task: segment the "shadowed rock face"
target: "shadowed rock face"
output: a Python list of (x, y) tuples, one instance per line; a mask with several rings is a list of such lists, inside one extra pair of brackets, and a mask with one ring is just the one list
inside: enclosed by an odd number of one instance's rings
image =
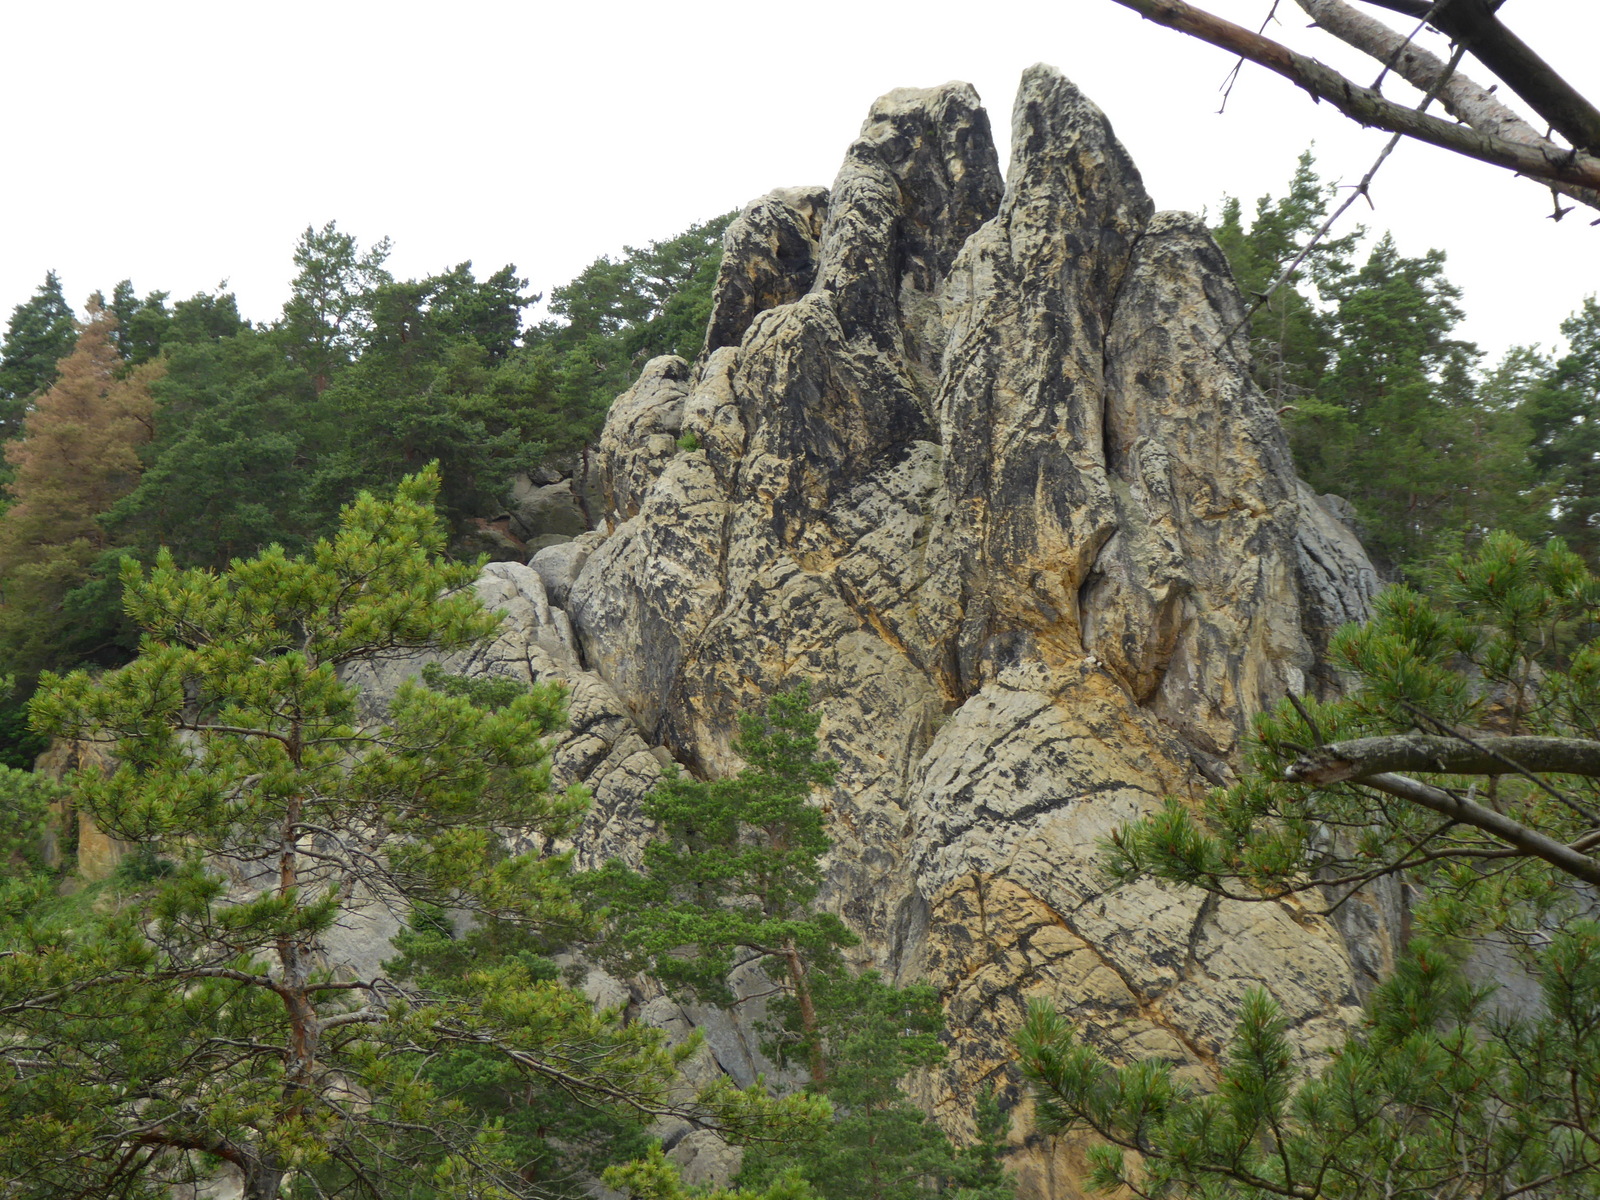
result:
[[(820, 692), (825, 749), (842, 767), (827, 806), (834, 843), (826, 901), (863, 936), (862, 959), (902, 979), (930, 978), (948, 998), (953, 1055), (927, 1096), (952, 1129), (962, 1129), (980, 1081), (998, 1080), (1028, 997), (1045, 996), (1072, 1010), (1101, 1045), (1210, 1069), (1247, 985), (1264, 983), (1284, 1005), (1309, 1056), (1334, 1041), (1354, 1015), (1361, 978), (1339, 931), (1288, 906), (1200, 905), (1192, 895), (1146, 886), (1108, 893), (1094, 865), (1096, 841), (1170, 795), (1193, 797), (1229, 775), (1250, 715), (1286, 692), (1319, 688), (1319, 652), (1332, 628), (1363, 612), (1376, 580), (1354, 537), (1294, 478), (1283, 434), (1230, 337), (1245, 313), (1220, 253), (1196, 217), (1156, 211), (1104, 115), (1059, 73), (1038, 66), (1025, 73), (1014, 112), (1013, 159), (1003, 187), (986, 116), (968, 85), (891, 92), (874, 106), (832, 189), (788, 189), (755, 201), (729, 229), (705, 357), (655, 360), (613, 410), (598, 453), (607, 510), (602, 528), (483, 582), (496, 595), (516, 590), (522, 616), (474, 668), (570, 682), (584, 719), (560, 752), (565, 776), (589, 779), (602, 799), (579, 846), (593, 857), (627, 851), (639, 828), (629, 814), (656, 774), (656, 745), (700, 773), (733, 772), (735, 715), (801, 678)], [(1037, 1147), (1020, 1156), (1025, 1194), (1046, 1195), (1048, 1171), (1072, 1170)], [(1382, 960), (1381, 922), (1359, 961)]]

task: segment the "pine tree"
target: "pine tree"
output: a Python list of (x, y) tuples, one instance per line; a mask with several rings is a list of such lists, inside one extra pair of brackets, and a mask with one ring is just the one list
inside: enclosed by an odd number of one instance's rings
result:
[(1600, 304), (1592, 297), (1561, 326), (1570, 348), (1528, 392), (1522, 411), (1532, 428), (1535, 462), (1555, 488), (1555, 530), (1592, 563), (1600, 560), (1600, 439)]
[[(735, 748), (748, 765), (734, 778), (704, 781), (670, 775), (643, 806), (661, 832), (646, 848), (639, 873), (613, 862), (580, 885), (608, 904), (609, 938), (601, 952), (624, 969), (648, 971), (670, 989), (717, 1003), (734, 1001), (726, 980), (736, 965), (759, 964), (783, 991), (768, 1004), (773, 1020), (766, 1048), (781, 1061), (800, 1061), (809, 1069), (808, 1091), (831, 1102), (835, 1119), (803, 1148), (753, 1146), (739, 1180), (749, 1186), (782, 1188), (786, 1179), (801, 1178), (825, 1200), (921, 1200), (953, 1187), (968, 1200), (1004, 1200), (1012, 1191), (997, 1164), (967, 1159), (901, 1089), (902, 1080), (943, 1060), (943, 1014), (935, 990), (923, 984), (896, 989), (874, 971), (852, 972), (839, 952), (858, 941), (835, 916), (814, 910), (827, 848), (823, 811), (811, 801), (812, 789), (831, 782), (836, 765), (818, 758), (820, 717), (811, 709), (808, 685), (772, 696), (764, 715), (744, 714)], [(1003, 1123), (990, 1122), (989, 1135), (1004, 1137)]]
[(29, 400), (54, 382), (57, 363), (71, 351), (78, 334), (78, 327), (73, 311), (65, 299), (58, 276), (51, 270), (30, 300), (16, 307), (8, 323), (3, 345), (0, 349), (0, 442), (17, 436), (26, 413)]
[(1543, 533), (1549, 496), (1527, 455), (1533, 428), (1518, 409), (1524, 394), (1506, 394), (1522, 367), (1515, 357), (1485, 381), (1478, 378), (1476, 348), (1452, 335), (1461, 318), (1460, 292), (1444, 275), (1444, 256), (1435, 250), (1417, 258), (1405, 257), (1385, 234), (1358, 267), (1351, 260), (1362, 230), (1315, 244), (1281, 286), (1267, 294), (1320, 228), (1329, 198), (1305, 153), (1284, 198), (1262, 197), (1247, 231), (1237, 200), (1226, 200), (1215, 234), (1247, 299), (1267, 296), (1251, 316), (1253, 374), (1285, 421), (1299, 474), (1318, 492), (1334, 492), (1353, 502), (1362, 521), (1363, 540), (1382, 568), (1410, 575), (1497, 527), (1533, 536)]
[(6, 458), (14, 473), (8, 488), (13, 503), (0, 517), (0, 644), (26, 687), (42, 666), (67, 666), (106, 651), (119, 635), (113, 584), (101, 559), (112, 547), (99, 518), (137, 484), (141, 467), (139, 449), (150, 437), (153, 407), (151, 386), (161, 375), (160, 364), (149, 364), (123, 376), (123, 364), (112, 341), (116, 322), (95, 297), (89, 301), (89, 316), (71, 353), (59, 362), (57, 381), (37, 399), (19, 438), (6, 446)]
[(1491, 1013), (1483, 994), (1467, 985), (1451, 952), (1431, 945), (1417, 944), (1370, 1001), (1365, 1027), (1340, 1047), (1332, 1066), (1310, 1080), (1295, 1067), (1288, 1022), (1264, 989), (1249, 990), (1215, 1092), (1202, 1096), (1174, 1078), (1168, 1065), (1146, 1061), (1118, 1067), (1078, 1039), (1069, 1020), (1043, 1003), (1033, 1005), (1017, 1044), (1023, 1071), (1035, 1097), (1037, 1128), (1046, 1136), (1083, 1129), (1099, 1139), (1088, 1151), (1091, 1188), (1173, 1200), (1382, 1200), (1402, 1196), (1495, 1200), (1516, 1196), (1553, 1200), (1592, 1196), (1600, 1185), (1600, 1153), (1594, 1145), (1600, 1083), (1600, 924), (1578, 921), (1554, 934), (1537, 970), (1544, 1006), (1532, 1019)]
[[(65, 791), (45, 776), (25, 768), (32, 764), (17, 762), (0, 762), (0, 877), (21, 870), (42, 868), (50, 805), (64, 797)], [(13, 688), (13, 677), (0, 675), (0, 699), (9, 699)]]
[(125, 360), (136, 365), (153, 359), (160, 353), (162, 337), (172, 317), (166, 305), (170, 293), (154, 291), (142, 298), (138, 296), (130, 280), (123, 280), (115, 285), (108, 308), (118, 323), (112, 340)]
[[(1319, 290), (1349, 273), (1352, 251), (1364, 232), (1359, 228), (1339, 238), (1325, 238), (1311, 244), (1327, 213), (1331, 189), (1317, 177), (1313, 155), (1308, 151), (1302, 154), (1284, 197), (1260, 196), (1248, 230), (1244, 229), (1241, 203), (1231, 196), (1223, 201), (1220, 222), (1212, 231), (1228, 259), (1235, 280), (1247, 302), (1254, 304), (1250, 328), (1254, 378), (1276, 407), (1298, 404), (1312, 394), (1333, 357), (1332, 333), (1319, 304)], [(1274, 287), (1304, 250), (1304, 261)]]
[(297, 559), (274, 547), (221, 573), (180, 569), (164, 554), (148, 574), (130, 562), (123, 573), (129, 614), (148, 631), (136, 661), (104, 676), (46, 676), (32, 705), (36, 724), (58, 736), (111, 742), (119, 765), (109, 776), (81, 772), (72, 782), (76, 803), (101, 829), (143, 848), (143, 890), (69, 931), (16, 905), (0, 933), (0, 1043), (29, 1061), (0, 1097), (0, 1175), (19, 1198), (151, 1194), (172, 1180), (203, 1179), (220, 1159), (238, 1169), (247, 1200), (330, 1193), (387, 1200), (541, 1195), (541, 1184), (525, 1178), (498, 1125), (429, 1080), (428, 1066), (464, 1049), (492, 1053), (528, 1078), (582, 1102), (685, 1115), (726, 1127), (813, 1117), (805, 1105), (778, 1105), (722, 1087), (675, 1101), (668, 1094), (674, 1060), (656, 1031), (626, 1025), (513, 958), (477, 965), (435, 987), (339, 968), (328, 944), (335, 931), (379, 913), (440, 909), (539, 929), (582, 923), (567, 891), (565, 855), (507, 852), (496, 830), (523, 829), (550, 840), (572, 830), (582, 798), (549, 792), (546, 735), (561, 718), (561, 696), (545, 688), (492, 704), (404, 683), (381, 724), (363, 724), (343, 668), (417, 650), (458, 648), (490, 634), (498, 622), (467, 587), (477, 568), (440, 561), (444, 538), (431, 505), (438, 475), (430, 469), (403, 482), (392, 502), (365, 495), (344, 512), (338, 534)]
[(946, 1024), (936, 991), (928, 985), (891, 986), (872, 970), (859, 975), (837, 970), (814, 973), (812, 988), (816, 1017), (812, 1034), (804, 1036), (792, 998), (774, 1006), (780, 1016), (789, 1016), (784, 1034), (799, 1041), (776, 1040), (775, 1050), (814, 1061), (813, 1045), (827, 1061), (827, 1074), (808, 1085), (833, 1105), (834, 1121), (804, 1147), (754, 1146), (747, 1150), (739, 1180), (748, 1185), (772, 1185), (792, 1171), (826, 1200), (927, 1200), (941, 1195), (963, 1200), (1010, 1200), (1015, 1190), (1000, 1160), (1009, 1123), (989, 1094), (976, 1098), (980, 1140), (972, 1148), (958, 1149), (936, 1123), (906, 1095), (902, 1085), (906, 1077), (939, 1065), (947, 1055), (941, 1039)]
[(625, 247), (621, 259), (599, 258), (570, 282), (552, 290), (550, 308), (561, 320), (545, 322), (527, 334), (528, 347), (545, 353), (558, 376), (561, 407), (568, 422), (585, 431), (578, 440), (596, 435), (612, 400), (630, 385), (644, 362), (661, 354), (675, 354), (692, 361), (703, 347), (722, 250), (721, 236), (735, 214), (729, 213), (691, 227), (679, 235), (642, 248)]
[(279, 327), (291, 358), (311, 375), (319, 392), (330, 383), (334, 375), (358, 355), (372, 329), (371, 301), (375, 289), (394, 280), (384, 265), (392, 248), (389, 239), (384, 237), (363, 253), (355, 236), (339, 231), (334, 221), (319, 229), (307, 226), (292, 256), (298, 273), (291, 284), (291, 297), (285, 305)]
[(644, 803), (643, 814), (659, 824), (660, 836), (646, 845), (642, 872), (634, 872), (616, 861), (584, 882), (587, 889), (610, 904), (614, 915), (605, 952), (624, 969), (649, 972), (666, 985), (721, 1004), (734, 1000), (724, 981), (738, 962), (751, 958), (781, 978), (795, 1001), (800, 1036), (811, 1040), (808, 1058), (815, 1078), (827, 1075), (827, 1057), (817, 1041), (818, 1019), (812, 993), (813, 974), (839, 970), (839, 949), (857, 942), (835, 915), (811, 911), (823, 878), (820, 861), (828, 846), (821, 809), (811, 802), (811, 790), (832, 780), (836, 765), (817, 759), (819, 717), (811, 711), (808, 685), (772, 697), (765, 715), (743, 714), (735, 749), (749, 764), (736, 778), (702, 781), (671, 773)]
[(236, 337), (251, 327), (239, 315), (236, 298), (229, 292), (199, 293), (168, 308), (169, 293), (161, 291), (152, 292), (140, 299), (129, 280), (116, 284), (109, 307), (118, 322), (114, 340), (123, 358), (133, 366), (152, 360), (168, 345), (192, 345)]
[(1441, 514), (1457, 491), (1470, 491), (1491, 448), (1470, 439), (1470, 425), (1461, 419), (1473, 402), (1470, 368), (1476, 349), (1449, 336), (1462, 315), (1457, 303), (1460, 293), (1443, 275), (1443, 255), (1434, 251), (1420, 258), (1405, 258), (1385, 234), (1360, 268), (1327, 284), (1334, 362), (1315, 390), (1314, 403), (1303, 404), (1290, 423), (1297, 464), (1309, 484), (1318, 491), (1336, 491), (1354, 503), (1364, 522), (1364, 541), (1390, 568), (1421, 553), (1437, 530), (1457, 527)]
[[(333, 526), (339, 507), (311, 496), (307, 477), (310, 461), (337, 436), (307, 372), (287, 361), (272, 334), (245, 331), (224, 339), (168, 343), (162, 357), (167, 373), (155, 383), (154, 438), (142, 451), (147, 465), (136, 487), (110, 510), (106, 525), (117, 539), (149, 558), (165, 545), (183, 565), (224, 568), (232, 558), (253, 555), (272, 542), (297, 553)], [(384, 481), (392, 487), (402, 472)]]
[[(517, 291), (523, 284), (508, 266), (480, 283), (465, 262), (444, 275), (378, 285), (370, 295), (371, 329), (361, 357), (339, 374), (322, 396), (332, 422), (308, 491), (324, 503), (341, 501), (361, 488), (385, 487), (418, 462), (439, 461), (444, 482), (441, 504), (459, 534), (469, 529), (473, 518), (501, 511), (514, 474), (532, 468), (551, 447), (552, 385), (549, 372), (513, 350), (520, 330), (520, 309), (531, 302)], [(594, 432), (586, 426), (582, 432), (562, 430), (556, 434), (562, 449)]]

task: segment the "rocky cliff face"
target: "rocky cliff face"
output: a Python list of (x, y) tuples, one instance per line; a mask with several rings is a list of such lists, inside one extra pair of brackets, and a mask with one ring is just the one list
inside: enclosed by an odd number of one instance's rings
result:
[[(1102, 112), (1052, 69), (1026, 72), (1015, 107), (1012, 164), (1003, 179), (984, 111), (967, 85), (892, 92), (874, 105), (832, 188), (783, 189), (752, 203), (729, 230), (705, 355), (697, 364), (657, 358), (613, 408), (599, 449), (600, 527), (520, 565), (495, 564), (479, 587), (512, 620), (471, 669), (568, 684), (574, 725), (558, 752), (559, 774), (589, 781), (597, 801), (579, 843), (592, 859), (638, 849), (637, 803), (670, 757), (701, 773), (733, 772), (734, 716), (801, 678), (820, 692), (825, 750), (842, 765), (827, 806), (834, 845), (826, 900), (863, 936), (862, 958), (895, 977), (936, 982), (947, 1000), (954, 1053), (926, 1097), (956, 1130), (983, 1081), (1007, 1082), (1008, 1039), (1033, 995), (1064, 1005), (1104, 1047), (1208, 1068), (1231, 1031), (1243, 989), (1265, 983), (1290, 1014), (1308, 1055), (1337, 1037), (1356, 1011), (1362, 963), (1381, 953), (1288, 905), (1200, 905), (1195, 896), (1149, 886), (1108, 892), (1094, 864), (1096, 840), (1170, 795), (1191, 797), (1228, 778), (1250, 715), (1287, 692), (1322, 688), (1318, 654), (1330, 629), (1362, 612), (1376, 580), (1356, 540), (1295, 478), (1276, 416), (1247, 379), (1239, 298), (1221, 255), (1197, 217), (1157, 212)], [(1020, 1157), (1025, 1195), (1073, 1195), (1074, 1154), (1040, 1146)]]

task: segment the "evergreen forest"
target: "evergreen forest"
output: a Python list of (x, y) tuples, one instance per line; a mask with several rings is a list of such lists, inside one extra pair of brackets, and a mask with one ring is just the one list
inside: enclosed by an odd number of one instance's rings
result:
[[(1442, 254), (1360, 231), (1314, 242), (1332, 197), (1307, 153), (1280, 195), (1219, 203), (1212, 230), (1246, 299), (1254, 379), (1281, 416), (1300, 475), (1354, 524), (1389, 587), (1368, 626), (1342, 631), (1331, 651), (1351, 686), (1342, 699), (1288, 703), (1261, 720), (1247, 778), (1196, 812), (1177, 804), (1121, 830), (1103, 850), (1107, 873), (1260, 900), (1405, 876), (1425, 890), (1410, 954), (1369, 1001), (1369, 1024), (1309, 1083), (1292, 1063), (1289, 1029), (1264, 993), (1251, 995), (1215, 1092), (1197, 1094), (1162, 1064), (1107, 1061), (1056, 1011), (1037, 1006), (1017, 1043), (1016, 1087), (989, 1086), (954, 1139), (917, 1103), (918, 1085), (948, 1054), (938, 993), (850, 967), (855, 935), (824, 903), (828, 824), (813, 792), (834, 779), (804, 683), (743, 716), (735, 747), (743, 772), (720, 780), (674, 768), (645, 806), (656, 833), (638, 862), (579, 873), (564, 849), (589, 799), (551, 786), (547, 738), (567, 717), (561, 692), (430, 671), (403, 686), (380, 723), (366, 719), (346, 669), (412, 651), (450, 652), (491, 637), (498, 621), (466, 588), (487, 559), (526, 560), (531, 548), (506, 521), (516, 488), (578, 474), (612, 403), (653, 356), (700, 354), (730, 213), (595, 263), (542, 299), (512, 265), (397, 280), (388, 242), (312, 226), (291, 249), (290, 299), (272, 320), (251, 320), (225, 290), (180, 299), (123, 280), (77, 304), (53, 273), (10, 315), (0, 347), (0, 1064), (0, 1196), (164, 1198), (232, 1169), (248, 1198), (432, 1200), (611, 1194), (646, 1200), (999, 1200), (1016, 1195), (1004, 1158), (1017, 1096), (1029, 1095), (1038, 1136), (1091, 1132), (1091, 1182), (1109, 1193), (1186, 1197), (1597, 1196), (1600, 1179), (1600, 927), (1571, 916), (1592, 906), (1600, 811), (1592, 778), (1559, 756), (1600, 733), (1600, 303), (1590, 296), (1543, 346), (1514, 347), (1494, 361), (1458, 334), (1465, 303)], [(763, 1050), (780, 1074), (742, 1088), (693, 1069), (703, 1051), (582, 992), (573, 948), (619, 977), (649, 976), (676, 1003), (731, 1008), (734, 973), (770, 982)], [(1374, 793), (1332, 773), (1333, 748), (1488, 727), (1556, 756), (1531, 771), (1453, 762), (1448, 794)], [(1496, 1011), (1459, 971), (1466, 938), (1513, 943), (1532, 960), (1545, 1003), (1530, 1015)], [(317, 958), (323, 940), (378, 909), (404, 916), (380, 988), (361, 988)], [(689, 1182), (658, 1145), (663, 1128), (706, 1130), (743, 1150), (726, 1188)], [(73, 877), (77, 812), (133, 850), (94, 883)], [(88, 739), (114, 752), (61, 781), (33, 765), (54, 739)], [(1439, 749), (1401, 747), (1384, 770), (1442, 771)], [(253, 895), (229, 903), (218, 862)]]

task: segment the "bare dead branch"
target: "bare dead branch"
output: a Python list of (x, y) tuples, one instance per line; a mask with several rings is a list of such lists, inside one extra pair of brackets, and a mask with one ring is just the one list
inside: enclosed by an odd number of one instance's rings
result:
[(1452, 726), (1408, 701), (1401, 701), (1419, 722), (1418, 729), (1425, 729), (1431, 726), (1441, 735), (1458, 740), (1504, 762), (1510, 772), (1521, 775), (1587, 822), (1600, 821), (1600, 814), (1579, 803), (1532, 770), (1465, 731)]
[[(1459, 71), (1449, 72), (1444, 62), (1427, 49), (1410, 41), (1389, 26), (1354, 8), (1347, 0), (1295, 0), (1298, 5), (1324, 31), (1386, 65), (1419, 91), (1435, 91), (1441, 104), (1450, 115), (1482, 133), (1557, 154), (1566, 152), (1544, 137), (1489, 90)], [(1600, 190), (1553, 182), (1555, 190), (1587, 206), (1600, 210)]]
[(1556, 152), (1511, 141), (1423, 113), (1390, 100), (1317, 61), (1293, 51), (1279, 43), (1178, 0), (1114, 0), (1146, 18), (1246, 58), (1286, 78), (1362, 125), (1384, 128), (1471, 158), (1545, 181), (1600, 189), (1600, 158), (1578, 150)]
[(1414, 4), (1397, 0), (1367, 0), (1377, 6), (1415, 16), (1422, 15), (1434, 27), (1468, 50), (1489, 70), (1575, 146), (1591, 151), (1600, 151), (1600, 110), (1562, 77), (1547, 62), (1500, 21), (1491, 0), (1454, 0), (1419, 15)]

